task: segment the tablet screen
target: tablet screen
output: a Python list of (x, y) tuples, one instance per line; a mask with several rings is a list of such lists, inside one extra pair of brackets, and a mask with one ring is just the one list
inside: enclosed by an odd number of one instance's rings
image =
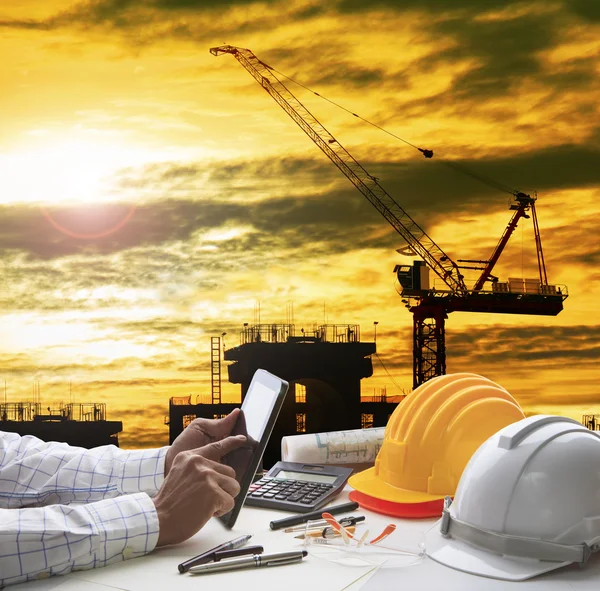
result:
[(234, 509), (220, 518), (228, 527), (232, 527), (242, 506), (255, 473), (259, 465), (281, 407), (289, 384), (264, 370), (257, 370), (247, 391), (235, 426), (231, 435), (244, 434), (247, 438), (246, 445), (226, 455), (221, 461), (232, 467), (236, 473), (236, 478), (240, 484), (240, 492), (237, 497)]
[(228, 454), (223, 460), (236, 471), (236, 478), (241, 484), (251, 464), (250, 460), (254, 454), (263, 435), (274, 406), (278, 393), (271, 390), (261, 383), (254, 383), (243, 402), (239, 416), (231, 435), (241, 434), (246, 436), (247, 442), (245, 446)]

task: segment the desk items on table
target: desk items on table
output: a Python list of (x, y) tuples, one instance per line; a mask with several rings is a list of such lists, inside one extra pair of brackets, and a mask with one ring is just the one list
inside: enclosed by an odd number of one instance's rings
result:
[[(202, 574), (249, 568), (275, 566), (280, 566), (300, 562), (307, 554), (307, 550), (302, 550), (272, 554), (263, 554), (264, 550), (263, 546), (246, 546), (252, 535), (244, 535), (210, 549), (178, 565), (178, 569), (180, 573)], [(320, 527), (318, 535), (326, 538), (344, 535), (338, 532), (341, 526), (345, 532), (353, 533), (357, 522), (364, 521), (364, 516), (354, 516), (336, 521), (330, 513), (323, 513), (320, 522), (325, 525)], [(288, 518), (298, 523), (304, 522), (305, 535), (311, 535), (318, 530), (313, 527), (306, 531), (306, 522), (311, 518), (309, 513)], [(346, 503), (336, 507), (332, 507), (328, 510), (337, 514), (350, 511), (357, 508), (357, 503)]]
[(600, 551), (600, 508), (597, 497), (600, 486), (600, 472), (589, 467), (600, 465), (600, 436), (574, 420), (559, 416), (539, 415), (526, 418), (515, 399), (501, 386), (475, 374), (454, 374), (437, 377), (418, 387), (397, 407), (388, 422), (385, 438), (374, 467), (351, 477), (348, 482), (355, 490), (348, 496), (364, 507), (381, 513), (407, 518), (437, 516), (442, 518), (425, 535), (425, 553), (436, 562), (460, 571), (495, 579), (521, 581), (573, 563), (586, 564), (591, 555)]
[[(276, 530), (304, 523), (316, 519), (321, 519), (322, 517), (323, 510), (318, 510), (309, 513), (305, 513), (300, 515), (296, 515), (270, 522), (270, 530)], [(358, 502), (349, 502), (327, 508), (327, 512), (334, 516), (342, 513), (349, 512), (356, 510), (359, 506)]]
[[(398, 406), (390, 417), (374, 467), (349, 477), (349, 485), (355, 489), (348, 496), (363, 508), (402, 518), (443, 517), (426, 535), (422, 550), (439, 563), (464, 572), (504, 580), (523, 580), (572, 563), (586, 564), (592, 554), (600, 552), (600, 508), (597, 504), (600, 475), (589, 467), (600, 465), (600, 435), (567, 418), (541, 415), (526, 418), (517, 401), (501, 386), (481, 376), (466, 373), (439, 376), (418, 387)], [(340, 538), (324, 528), (320, 533), (304, 532), (305, 543), (340, 544)], [(342, 526), (339, 531), (346, 545), (351, 534)], [(545, 483), (542, 491), (535, 488), (541, 474)]]
[[(248, 543), (248, 541), (253, 537), (250, 535), (244, 535), (225, 543), (219, 545), (209, 550), (178, 565), (178, 569), (180, 573), (184, 573), (194, 566), (200, 565), (224, 558), (228, 555), (223, 556), (223, 554), (235, 550), (243, 549), (243, 553), (247, 553), (250, 547), (242, 548)], [(252, 547), (250, 548), (260, 548), (260, 552), (263, 551), (262, 547)], [(239, 556), (239, 553), (235, 555)]]
[(332, 432), (286, 436), (282, 438), (281, 447), (281, 457), (284, 462), (336, 465), (374, 463), (384, 439), (385, 426), (367, 429), (358, 429)]
[[(357, 523), (365, 521), (365, 516), (349, 516), (338, 519), (339, 523), (344, 526), (352, 526), (357, 524)], [(330, 524), (326, 519), (321, 519), (319, 520), (315, 520), (310, 522), (310, 527), (316, 529), (326, 527)], [(302, 524), (304, 525), (300, 525), (289, 527), (284, 529), (284, 533), (300, 532), (304, 532), (307, 528), (307, 524)], [(326, 510), (329, 512), (329, 509)]]
[(247, 568), (281, 566), (300, 562), (308, 553), (304, 550), (271, 554), (255, 554), (250, 557), (239, 558), (196, 566), (190, 568), (190, 573), (194, 575), (205, 574)]
[[(198, 573), (301, 562), (305, 556), (314, 556), (346, 566), (357, 565), (391, 568), (414, 564), (428, 555), (433, 561), (458, 571), (502, 580), (524, 580), (575, 562), (584, 565), (594, 553), (600, 552), (600, 507), (596, 506), (600, 476), (588, 467), (600, 465), (600, 435), (565, 417), (539, 415), (526, 418), (515, 399), (502, 387), (476, 374), (454, 374), (436, 377), (410, 393), (391, 415), (374, 467), (349, 477), (351, 503), (306, 512), (270, 522), (270, 530), (283, 530), (302, 542), (302, 549), (270, 555), (248, 549), (249, 556), (232, 558), (235, 547), (222, 548), (230, 558), (216, 563), (217, 549), (208, 552), (214, 564), (197, 563), (189, 569)], [(355, 511), (358, 507), (404, 519), (442, 517), (432, 528), (410, 539), (417, 529), (388, 524), (379, 535), (369, 535), (364, 515), (332, 516)], [(535, 488), (543, 475), (543, 491)]]

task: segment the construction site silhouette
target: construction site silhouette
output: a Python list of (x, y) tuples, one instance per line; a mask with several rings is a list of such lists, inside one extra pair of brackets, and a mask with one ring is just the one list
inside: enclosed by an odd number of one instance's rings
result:
[[(240, 336), (240, 345), (224, 351), (224, 360), (233, 362), (227, 368), (230, 383), (241, 384), (241, 395), (243, 401), (256, 369), (264, 369), (289, 382), (290, 387), (264, 455), (263, 464), (268, 468), (281, 458), (281, 438), (290, 435), (384, 426), (402, 396), (388, 397), (384, 393), (361, 400), (361, 379), (370, 377), (373, 372), (371, 357), (376, 351), (376, 342), (361, 342), (359, 325), (323, 324), (310, 331), (301, 330), (297, 336), (294, 324), (259, 324), (250, 326), (245, 324)], [(170, 442), (174, 440), (187, 424), (196, 417), (214, 418), (226, 415), (240, 404), (219, 403), (214, 387), (211, 403), (192, 404), (191, 398), (180, 400), (171, 399), (169, 414)], [(213, 352), (220, 340), (217, 336), (213, 341)], [(213, 370), (218, 361), (213, 354)]]

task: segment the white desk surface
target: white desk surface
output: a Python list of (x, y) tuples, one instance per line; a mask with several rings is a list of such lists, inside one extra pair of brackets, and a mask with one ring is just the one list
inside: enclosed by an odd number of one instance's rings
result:
[[(40, 591), (107, 591), (116, 589), (126, 591), (182, 590), (225, 591), (244, 588), (280, 591), (312, 591), (320, 588), (329, 591), (380, 591), (384, 590), (421, 591), (507, 591), (597, 591), (600, 587), (600, 555), (593, 556), (585, 569), (574, 565), (522, 582), (515, 583), (489, 579), (463, 573), (441, 565), (426, 557), (419, 563), (401, 568), (382, 568), (376, 571), (366, 567), (350, 567), (322, 560), (309, 554), (301, 563), (279, 567), (250, 569), (197, 576), (178, 573), (178, 564), (218, 544), (246, 533), (254, 534), (250, 544), (263, 545), (265, 553), (302, 549), (302, 541), (294, 539), (294, 535), (270, 530), (270, 521), (291, 515), (287, 513), (248, 507), (244, 507), (233, 530), (228, 530), (216, 519), (211, 520), (196, 536), (181, 545), (158, 549), (146, 556), (98, 569), (74, 572), (68, 575), (9, 587), (8, 589)], [(368, 529), (377, 534), (388, 522), (394, 522), (399, 526), (393, 536), (400, 540), (403, 533), (409, 537), (428, 530), (436, 520), (399, 520), (360, 509), (353, 513), (366, 515)], [(346, 489), (332, 504), (346, 502), (350, 488)]]

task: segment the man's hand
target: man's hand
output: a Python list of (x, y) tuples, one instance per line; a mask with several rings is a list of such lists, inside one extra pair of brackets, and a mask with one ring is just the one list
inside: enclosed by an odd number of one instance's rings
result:
[(242, 436), (227, 437), (194, 450), (186, 450), (178, 453), (164, 482), (153, 501), (157, 512), (159, 524), (159, 533), (158, 546), (183, 542), (199, 531), (213, 515), (220, 516), (230, 511), (234, 505), (234, 499), (240, 490), (233, 468), (219, 463), (222, 456), (245, 445), (246, 438)]
[(229, 415), (222, 419), (213, 419), (199, 418), (192, 421), (176, 439), (170, 447), (165, 458), (165, 478), (168, 474), (175, 458), (181, 452), (196, 449), (211, 443), (219, 441), (230, 435), (237, 421), (240, 410), (235, 408)]

